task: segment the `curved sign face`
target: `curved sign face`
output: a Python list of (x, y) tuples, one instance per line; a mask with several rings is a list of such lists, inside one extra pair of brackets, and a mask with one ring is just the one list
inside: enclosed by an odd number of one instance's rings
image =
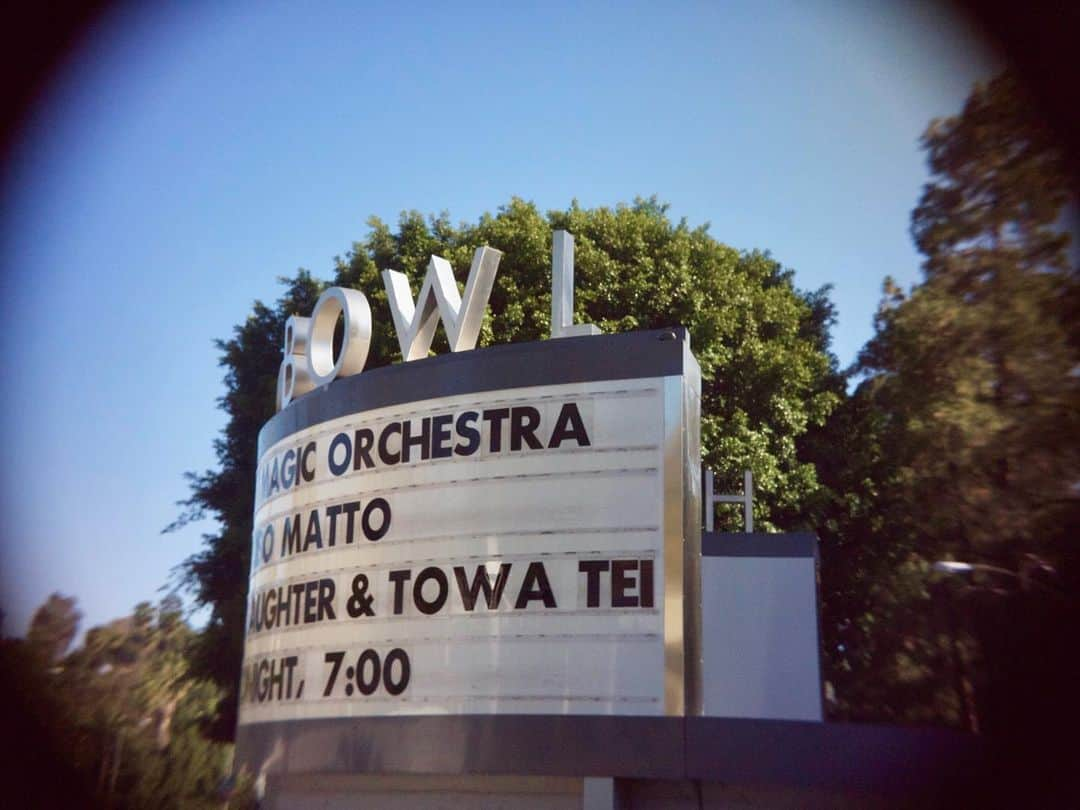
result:
[(698, 689), (694, 641), (698, 587), (697, 431), (699, 375), (685, 342), (671, 332), (651, 332), (499, 347), (403, 364), (339, 380), (298, 400), (267, 423), (260, 438), (240, 725), (294, 719), (429, 714), (682, 714), (694, 710)]

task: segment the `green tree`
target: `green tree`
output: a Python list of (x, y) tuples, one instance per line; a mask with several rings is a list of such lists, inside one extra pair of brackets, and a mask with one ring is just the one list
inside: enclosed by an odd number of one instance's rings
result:
[(76, 601), (74, 597), (65, 597), (58, 593), (54, 593), (37, 609), (32, 617), (27, 636), (28, 644), (47, 662), (54, 662), (63, 656), (76, 636), (81, 614), (75, 607)]
[[(848, 452), (843, 465), (819, 467), (833, 497), (818, 515), (826, 535), (823, 582), (831, 680), (840, 692), (841, 713), (852, 717), (943, 721), (973, 727), (1006, 727), (1018, 720), (1014, 705), (1031, 715), (1033, 694), (1062, 694), (1046, 687), (1058, 677), (1018, 669), (1017, 661), (1060, 661), (1064, 645), (1047, 628), (1061, 627), (1068, 593), (1076, 593), (1076, 544), (1072, 532), (1080, 520), (1076, 484), (1080, 479), (1080, 308), (1080, 279), (1069, 257), (1065, 213), (1069, 190), (1062, 151), (1015, 80), (1007, 74), (974, 89), (960, 115), (932, 122), (923, 136), (931, 177), (912, 216), (912, 236), (925, 258), (923, 281), (906, 294), (887, 278), (874, 336), (861, 353), (855, 371), (864, 377), (855, 395), (836, 412), (813, 456), (821, 459), (827, 445), (844, 442)], [(936, 576), (931, 564), (949, 558), (981, 565), (968, 582)]]
[(203, 732), (211, 724), (219, 695), (216, 685), (192, 675), (191, 656), (197, 635), (183, 620), (180, 601), (171, 595), (156, 606), (141, 602), (131, 615), (88, 631), (84, 645), (66, 658), (57, 677), (66, 685), (62, 693), (73, 734), (78, 742), (73, 755), (103, 804), (137, 807), (221, 805), (216, 793), (224, 775), (225, 746), (208, 741)]
[[(611, 332), (686, 325), (703, 374), (703, 444), (720, 486), (740, 486), (744, 468), (753, 469), (757, 486), (755, 521), (766, 529), (801, 513), (817, 486), (814, 469), (799, 458), (795, 439), (812, 425), (822, 423), (838, 400), (838, 375), (827, 345), (832, 313), (825, 290), (803, 294), (794, 287), (792, 273), (764, 252), (742, 252), (716, 241), (705, 227), (670, 222), (665, 207), (652, 198), (612, 208), (584, 209), (575, 204), (565, 211), (539, 212), (534, 205), (515, 198), (493, 215), (484, 215), (474, 224), (452, 225), (446, 215), (426, 218), (417, 212), (403, 213), (395, 230), (373, 218), (367, 238), (335, 261), (333, 284), (363, 290), (372, 305), (374, 325), (368, 369), (400, 358), (379, 270), (396, 269), (408, 275), (417, 290), (432, 253), (447, 258), (461, 275), (476, 248), (487, 244), (504, 252), (478, 345), (545, 339), (549, 332), (552, 230), (566, 229), (576, 237), (576, 317)], [(230, 733), (235, 721), (235, 685), (241, 661), (258, 429), (274, 413), (274, 392), (284, 320), (292, 313), (308, 314), (322, 286), (303, 270), (286, 282), (286, 293), (273, 309), (260, 304), (229, 341), (220, 343), (227, 391), (221, 402), (230, 420), (216, 446), (220, 468), (190, 478), (193, 490), (179, 524), (205, 516), (217, 519), (218, 531), (207, 536), (203, 550), (185, 563), (181, 574), (200, 604), (211, 606), (212, 619), (202, 644), (207, 670), (231, 695), (222, 712), (221, 734)], [(440, 333), (433, 350), (446, 352), (445, 337)]]
[[(190, 655), (196, 634), (183, 620), (179, 599), (171, 595), (155, 606), (142, 602), (131, 615), (89, 630), (82, 645), (63, 657), (47, 658), (39, 641), (0, 639), (0, 674), (9, 703), (4, 710), (10, 738), (20, 741), (13, 756), (4, 758), (4, 785), (11, 802), (19, 806), (126, 807), (222, 807), (220, 790), (228, 746), (207, 740), (204, 731), (213, 720), (221, 694), (211, 681), (191, 677)], [(77, 615), (74, 598), (51, 599), (36, 614)], [(48, 762), (52, 779), (41, 780), (41, 762)]]
[[(94, 803), (93, 784), (79, 763), (79, 737), (74, 731), (65, 697), (67, 683), (49, 650), (53, 645), (31, 644), (27, 639), (0, 637), (0, 696), (5, 736), (12, 742), (0, 759), (0, 782), (4, 787), (6, 802), (14, 806), (93, 807)], [(49, 778), (41, 779), (42, 762), (49, 762)]]
[(974, 91), (960, 116), (931, 123), (923, 139), (933, 177), (912, 216), (912, 234), (925, 259), (925, 281), (907, 297), (887, 281), (887, 297), (877, 315), (877, 334), (860, 356), (860, 370), (872, 374), (877, 398), (905, 428), (904, 484), (921, 508), (912, 517), (914, 530), (939, 540), (942, 553), (973, 554), (1016, 565), (1021, 552), (1056, 553), (1063, 519), (1075, 512), (1077, 502), (1071, 491), (1080, 468), (1080, 382), (1075, 372), (1078, 362), (1078, 275), (1067, 254), (1069, 235), (1060, 225), (1068, 193), (1064, 156), (1014, 80), (1006, 75)]

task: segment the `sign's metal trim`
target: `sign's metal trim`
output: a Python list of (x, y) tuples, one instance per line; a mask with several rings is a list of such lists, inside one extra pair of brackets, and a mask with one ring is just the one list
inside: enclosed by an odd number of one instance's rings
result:
[(684, 638), (684, 578), (685, 574), (683, 508), (683, 455), (684, 451), (683, 396), (683, 383), (681, 377), (666, 377), (663, 386), (664, 408), (663, 463), (664, 486), (663, 515), (664, 610), (663, 624), (664, 642), (664, 709), (667, 716), (680, 716), (686, 713), (686, 676)]
[(680, 375), (684, 372), (686, 332), (682, 327), (629, 333), (501, 345), (377, 368), (339, 379), (295, 400), (265, 423), (258, 437), (258, 458), (280, 440), (314, 425), (352, 413), (423, 400), (511, 388)]
[(701, 524), (700, 371), (687, 343), (683, 342), (683, 374), (664, 379), (664, 435), (663, 439), (664, 499), (664, 636), (665, 658), (665, 715), (672, 716), (700, 714), (702, 709), (701, 671)]
[(703, 712), (703, 636), (701, 563), (702, 513), (700, 417), (701, 405), (701, 373), (697, 362), (690, 351), (689, 341), (685, 341), (684, 345), (683, 400), (684, 449), (682, 454), (683, 516), (684, 600), (683, 604), (685, 693), (684, 714), (699, 715)]
[(816, 536), (810, 533), (776, 533), (772, 534), (760, 533), (751, 534), (706, 532), (702, 536), (702, 554), (706, 556), (727, 557), (788, 558), (816, 558), (818, 554), (818, 544)]
[(946, 729), (923, 729), (857, 724), (718, 718), (504, 715), (452, 715), (292, 721), (263, 723), (238, 728), (235, 768), (256, 776), (284, 774), (369, 773), (426, 774), (501, 774), (622, 777), (645, 779), (691, 779), (767, 785), (794, 785), (905, 792), (963, 786), (968, 780), (984, 778), (990, 752), (985, 740)]

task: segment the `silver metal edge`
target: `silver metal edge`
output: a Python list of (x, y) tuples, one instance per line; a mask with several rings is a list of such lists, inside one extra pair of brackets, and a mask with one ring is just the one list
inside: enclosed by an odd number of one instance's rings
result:
[(827, 697), (824, 674), (823, 651), (824, 640), (822, 620), (821, 601), (821, 572), (819, 548), (815, 535), (813, 549), (814, 579), (814, 602), (816, 618), (815, 628), (817, 635), (816, 641), (817, 667), (819, 690), (819, 720), (824, 722), (826, 718)]
[(668, 376), (663, 379), (664, 412), (663, 463), (663, 523), (664, 599), (663, 624), (664, 656), (664, 711), (667, 716), (681, 716), (686, 714), (686, 666), (684, 624), (685, 579), (684, 506), (683, 496), (685, 488), (683, 479), (685, 442), (683, 376)]
[(701, 405), (701, 378), (700, 367), (691, 353), (688, 339), (684, 344), (682, 395), (684, 435), (683, 468), (683, 511), (684, 593), (683, 612), (684, 634), (685, 702), (685, 714), (698, 716), (703, 713), (702, 574), (702, 514), (700, 417)]

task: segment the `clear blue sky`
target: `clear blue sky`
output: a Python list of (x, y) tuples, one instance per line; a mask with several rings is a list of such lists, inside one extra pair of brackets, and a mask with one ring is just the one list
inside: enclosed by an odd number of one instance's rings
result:
[(518, 195), (546, 208), (610, 205), (655, 193), (694, 225), (710, 221), (714, 236), (740, 249), (765, 248), (792, 269), (803, 289), (832, 283), (840, 315), (834, 347), (846, 365), (869, 336), (882, 278), (916, 281), (919, 261), (907, 234), (908, 215), (927, 176), (917, 140), (930, 118), (958, 111), (974, 79), (990, 78), (996, 67), (959, 22), (937, 7), (882, 3), (577, 3), (393, 4), (214, 3), (115, 13), (98, 27), (36, 110), (0, 189), (5, 382), (0, 388), (2, 424), (0, 590), (7, 633), (23, 632), (33, 609), (55, 590), (79, 597), (86, 628), (128, 612), (138, 600), (158, 598), (171, 568), (197, 549), (206, 524), (162, 537), (187, 490), (181, 474), (213, 465), (212, 441), (224, 422), (215, 402), (222, 390), (213, 342), (246, 316), (254, 299), (273, 300), (280, 294), (275, 279), (302, 266), (329, 276), (333, 259), (365, 234), (369, 214), (393, 221), (401, 210), (449, 211), (454, 220), (471, 220)]

